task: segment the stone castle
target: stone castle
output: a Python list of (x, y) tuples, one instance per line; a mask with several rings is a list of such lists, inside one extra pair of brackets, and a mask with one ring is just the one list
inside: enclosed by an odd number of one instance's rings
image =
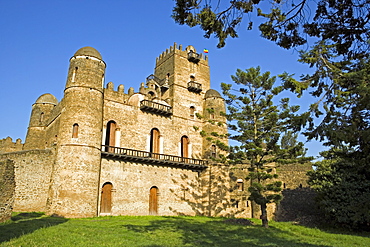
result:
[(106, 64), (98, 51), (91, 47), (80, 48), (71, 58), (63, 98), (59, 102), (52, 94), (42, 94), (33, 105), (27, 135), (23, 145), (19, 139), (14, 143), (9, 137), (0, 141), (0, 178), (3, 194), (0, 200), (0, 209), (5, 212), (10, 210), (27, 212), (36, 211), (64, 217), (90, 217), (104, 215), (196, 215), (249, 217), (258, 216), (248, 200), (247, 185), (245, 179), (247, 169), (242, 167), (230, 167), (212, 161), (223, 153), (215, 144), (218, 140), (216, 136), (208, 137), (199, 133), (227, 134), (226, 119), (221, 112), (226, 112), (224, 100), (216, 90), (211, 89), (208, 57), (197, 53), (194, 47), (188, 45), (185, 49), (175, 43), (157, 58), (154, 73), (146, 78), (146, 83), (141, 83), (138, 93), (131, 87), (125, 94), (124, 85), (119, 85), (116, 91), (112, 82), (105, 84), (105, 72)]

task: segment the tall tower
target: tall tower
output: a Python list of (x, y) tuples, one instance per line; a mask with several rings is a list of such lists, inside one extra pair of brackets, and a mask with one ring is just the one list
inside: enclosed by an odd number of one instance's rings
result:
[(55, 165), (52, 178), (49, 202), (49, 214), (54, 214), (69, 217), (89, 217), (97, 215), (101, 153), (103, 106), (103, 93), (104, 75), (106, 66), (99, 52), (91, 47), (85, 47), (78, 50), (70, 60), (68, 75), (63, 99), (61, 103), (63, 108), (61, 112)]

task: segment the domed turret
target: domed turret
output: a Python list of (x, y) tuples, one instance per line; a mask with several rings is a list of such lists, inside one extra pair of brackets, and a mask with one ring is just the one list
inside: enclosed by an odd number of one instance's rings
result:
[(50, 104), (57, 105), (58, 103), (58, 101), (55, 96), (49, 93), (47, 93), (42, 95), (36, 100), (36, 102), (34, 103), (39, 104)]
[(92, 47), (86, 46), (87, 47), (80, 48), (74, 55), (74, 57), (79, 56), (89, 56), (97, 58), (101, 60), (102, 60), (102, 56), (101, 55), (96, 49)]
[(213, 89), (209, 89), (209, 91), (208, 89), (205, 95), (206, 100), (208, 98), (214, 98), (212, 97), (222, 98), (222, 97), (219, 92)]

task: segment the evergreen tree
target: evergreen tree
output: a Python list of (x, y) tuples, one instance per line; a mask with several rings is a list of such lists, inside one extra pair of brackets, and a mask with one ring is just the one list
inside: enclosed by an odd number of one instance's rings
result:
[[(251, 185), (249, 189), (250, 195), (249, 199), (260, 205), (262, 214), (261, 217), (263, 226), (268, 227), (267, 212), (267, 204), (273, 202), (277, 203), (282, 199), (281, 192), (281, 181), (276, 181), (277, 175), (273, 172), (276, 165), (288, 162), (290, 156), (288, 150), (291, 148), (299, 148), (303, 144), (294, 143), (297, 144), (286, 149), (282, 149), (279, 144), (281, 135), (291, 127), (291, 120), (299, 109), (299, 106), (289, 106), (289, 98), (282, 98), (279, 103), (274, 102), (274, 97), (280, 94), (283, 90), (283, 86), (274, 86), (276, 80), (275, 76), (271, 77), (269, 72), (261, 73), (260, 67), (247, 69), (246, 72), (238, 69), (235, 76), (231, 76), (234, 85), (222, 83), (223, 94), (225, 94), (228, 111), (226, 117), (229, 122), (228, 126), (231, 131), (230, 139), (237, 141), (238, 145), (232, 146), (228, 158), (230, 163), (235, 164), (239, 164), (246, 163), (251, 165), (250, 173), (247, 178), (251, 180)], [(309, 160), (310, 158), (301, 157), (301, 161)], [(293, 162), (298, 161), (295, 156)]]

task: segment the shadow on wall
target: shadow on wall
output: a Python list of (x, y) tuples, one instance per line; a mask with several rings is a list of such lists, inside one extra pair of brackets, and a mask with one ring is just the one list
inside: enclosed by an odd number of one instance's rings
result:
[(275, 216), (275, 221), (285, 222), (289, 221), (298, 223), (298, 224), (306, 226), (313, 227), (321, 224), (322, 218), (321, 220), (320, 212), (316, 204), (315, 200), (316, 194), (314, 190), (310, 188), (306, 187), (307, 188), (286, 189), (282, 191), (283, 199), (278, 206)]
[[(180, 185), (181, 189), (177, 191), (171, 190), (174, 195), (182, 201), (187, 203), (192, 209), (195, 215), (208, 216), (235, 217), (233, 216), (244, 211), (243, 209), (234, 208), (234, 202), (231, 201), (229, 197), (231, 189), (229, 185), (230, 179), (230, 175), (228, 169), (217, 169), (217, 171), (211, 173), (207, 171), (200, 175), (197, 181), (189, 180), (188, 175), (181, 175), (181, 182), (177, 181), (174, 178), (172, 183)], [(172, 208), (169, 209), (178, 215), (186, 215)]]
[(17, 238), (24, 235), (31, 233), (41, 228), (45, 228), (64, 223), (68, 221), (68, 219), (57, 217), (44, 216), (44, 213), (34, 212), (30, 213), (21, 213), (12, 217), (10, 222), (3, 223), (0, 227), (0, 243), (7, 241), (13, 238)]

